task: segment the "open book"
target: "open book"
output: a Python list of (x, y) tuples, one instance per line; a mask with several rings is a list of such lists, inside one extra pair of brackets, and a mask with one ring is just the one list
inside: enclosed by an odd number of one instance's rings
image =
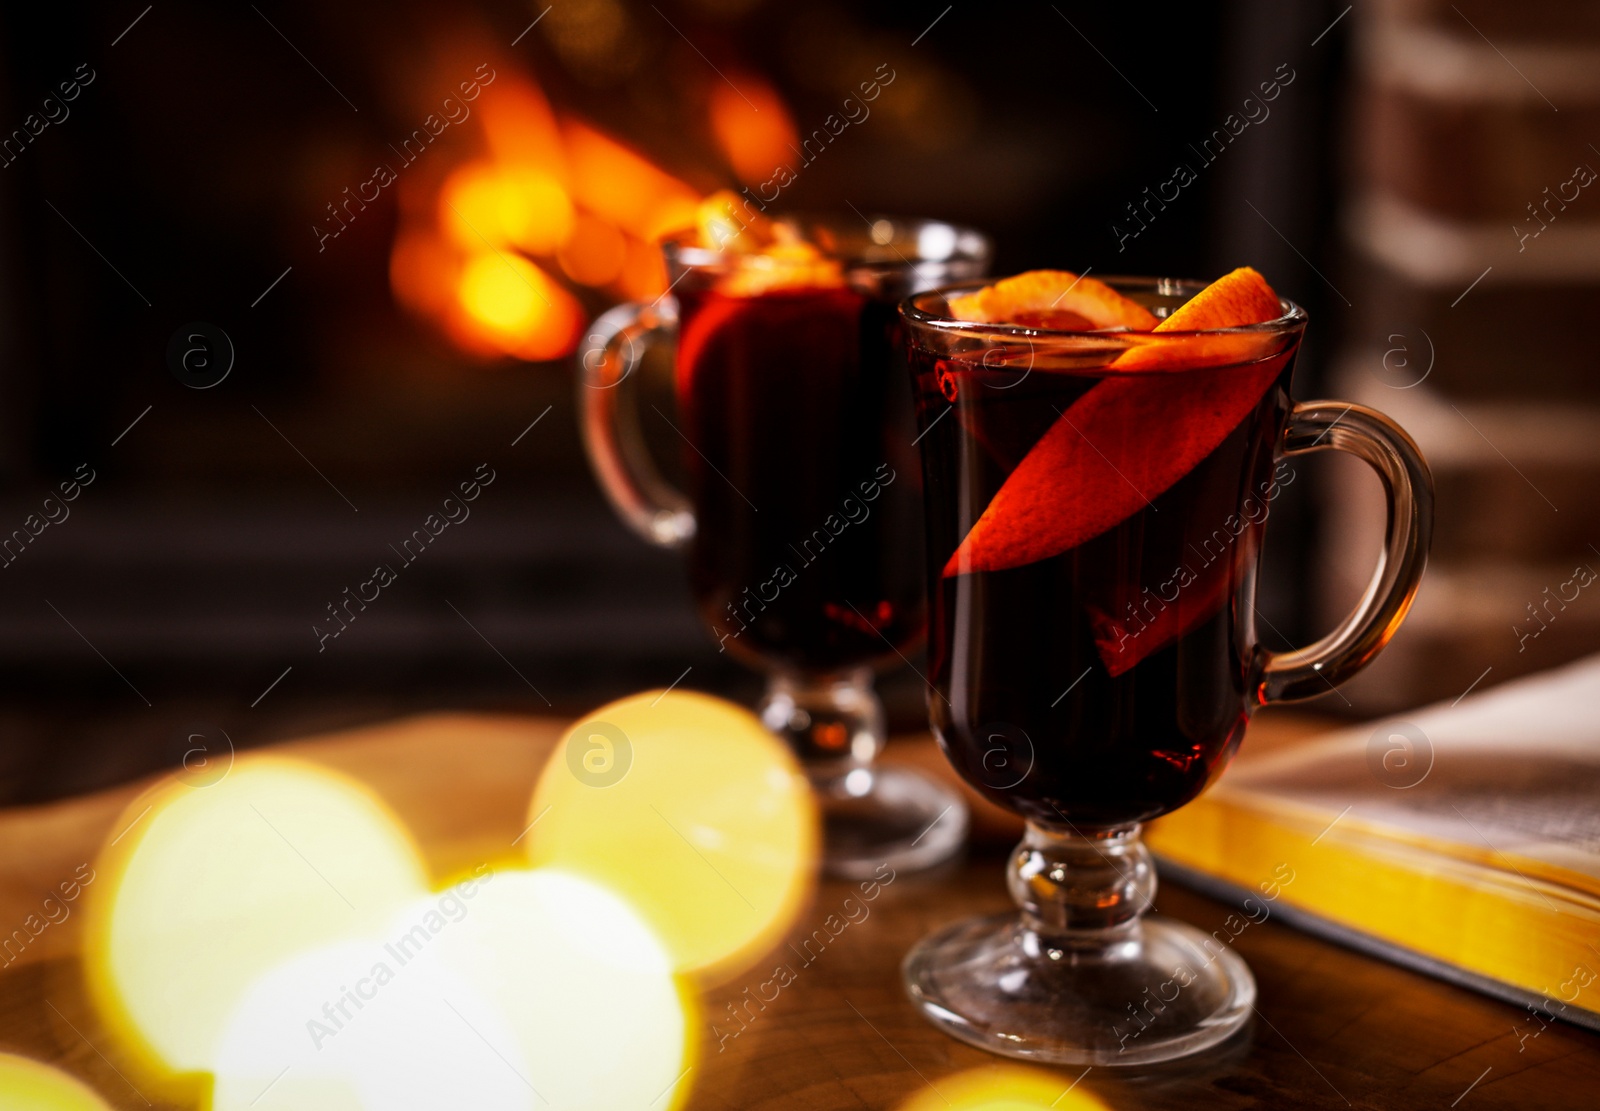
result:
[(1249, 741), (1217, 789), (1152, 825), (1147, 841), (1176, 878), (1328, 937), (1526, 1006), (1518, 1037), (1533, 1037), (1552, 1016), (1600, 1030), (1600, 656), (1396, 718), (1251, 756)]

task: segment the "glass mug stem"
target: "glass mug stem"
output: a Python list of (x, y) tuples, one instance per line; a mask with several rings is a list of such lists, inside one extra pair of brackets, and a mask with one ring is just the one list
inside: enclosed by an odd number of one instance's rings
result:
[(1006, 885), (1021, 910), (1024, 926), (1056, 947), (1070, 947), (1073, 942), (1098, 946), (1136, 938), (1141, 916), (1153, 903), (1157, 880), (1151, 855), (1140, 838), (1141, 826), (1137, 823), (1087, 832), (1028, 822), (1024, 837), (1011, 856)]
[(837, 675), (817, 676), (780, 671), (772, 673), (757, 710), (766, 727), (788, 743), (799, 757), (823, 810), (826, 866), (837, 877), (859, 880), (881, 877), (883, 865), (899, 871), (929, 867), (950, 856), (965, 839), (967, 816), (964, 804), (946, 788), (911, 770), (876, 763), (887, 739), (885, 710), (873, 687), (871, 669), (861, 668)]
[(883, 706), (873, 689), (871, 670), (862, 667), (839, 676), (806, 676), (779, 671), (769, 676), (767, 689), (756, 710), (767, 729), (787, 741), (813, 776), (847, 775), (851, 770), (872, 764), (886, 743), (886, 724)]

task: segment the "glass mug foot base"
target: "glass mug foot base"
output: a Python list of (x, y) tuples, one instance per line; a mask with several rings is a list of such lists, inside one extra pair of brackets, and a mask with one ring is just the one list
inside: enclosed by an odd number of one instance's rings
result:
[(1002, 1056), (1058, 1065), (1132, 1066), (1183, 1058), (1222, 1042), (1244, 1025), (1253, 1010), (1256, 987), (1246, 963), (1229, 948), (1220, 948), (1214, 937), (1186, 924), (1155, 916), (1144, 917), (1124, 939), (1093, 947), (1052, 948), (1050, 940), (1026, 928), (1017, 914), (961, 922), (923, 940), (906, 957), (902, 970), (908, 995), (931, 1022), (955, 1038)]
[(886, 865), (897, 873), (928, 868), (949, 858), (960, 848), (967, 830), (968, 814), (964, 799), (953, 789), (914, 770), (891, 766), (867, 765), (827, 775), (811, 775), (823, 824), (823, 869), (829, 875), (848, 880), (883, 879), (880, 869)]

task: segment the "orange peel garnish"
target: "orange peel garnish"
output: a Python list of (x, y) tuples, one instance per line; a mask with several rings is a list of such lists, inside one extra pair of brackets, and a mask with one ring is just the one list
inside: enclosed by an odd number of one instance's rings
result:
[[(1242, 266), (1210, 284), (1152, 329), (1154, 334), (1240, 327), (1274, 321), (1284, 313), (1279, 297), (1255, 269)], [(1120, 356), (1110, 365), (1118, 371), (1173, 370), (1246, 363), (1268, 356), (1281, 339), (1270, 333), (1243, 333), (1228, 335), (1195, 335), (1173, 336), (1170, 340), (1141, 343)]]
[(729, 190), (722, 190), (708, 196), (700, 203), (697, 214), (697, 228), (700, 247), (730, 254), (757, 253), (774, 240), (774, 221), (742, 205), (739, 195)]
[(1035, 270), (1011, 277), (949, 301), (950, 315), (959, 320), (980, 323), (1007, 323), (1028, 327), (1059, 330), (1124, 329), (1148, 333), (1158, 326), (1159, 320), (1141, 305), (1101, 281), (1062, 270)]
[(774, 220), (750, 209), (735, 192), (724, 190), (707, 197), (699, 207), (697, 222), (700, 246), (728, 255), (733, 261), (730, 271), (717, 282), (718, 291), (731, 296), (746, 297), (780, 289), (835, 288), (844, 285), (840, 261), (825, 254), (790, 223)]
[(1236, 327), (1273, 321), (1283, 314), (1280, 299), (1261, 274), (1249, 266), (1235, 269), (1207, 286), (1158, 325), (1156, 331), (1195, 331), (1208, 329)]
[[(1173, 335), (1166, 344), (1135, 347), (1110, 364), (1113, 371), (1078, 397), (1014, 468), (944, 566), (943, 576), (1007, 569), (1058, 555), (1098, 536), (1149, 505), (1211, 453), (1256, 408), (1282, 372), (1292, 348), (1279, 333)], [(1207, 287), (1154, 329), (1176, 333), (1243, 326), (1277, 319), (1283, 311), (1276, 295), (1256, 271), (1242, 267)], [(1149, 375), (1121, 370), (1186, 369), (1217, 367), (1204, 374)], [(1144, 637), (1145, 651), (1160, 638)]]

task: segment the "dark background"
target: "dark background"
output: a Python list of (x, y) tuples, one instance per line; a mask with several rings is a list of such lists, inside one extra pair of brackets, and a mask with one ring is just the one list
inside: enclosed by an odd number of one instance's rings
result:
[[(198, 732), (239, 746), (414, 709), (468, 707), (575, 712), (695, 668), (687, 684), (751, 698), (756, 681), (720, 659), (691, 613), (677, 557), (649, 549), (614, 522), (588, 473), (576, 431), (572, 360), (532, 363), (466, 353), (435, 325), (396, 304), (387, 275), (403, 197), (391, 188), (321, 253), (310, 225), (412, 127), (452, 58), (479, 57), (538, 82), (558, 110), (585, 118), (701, 192), (737, 182), (706, 121), (720, 72), (763, 75), (806, 133), (881, 62), (896, 70), (871, 118), (848, 132), (783, 195), (784, 206), (937, 216), (987, 229), (997, 242), (996, 273), (1041, 266), (1207, 277), (1250, 263), (1313, 314), (1296, 390), (1313, 397), (1347, 309), (1307, 260), (1330, 272), (1350, 19), (1310, 44), (1344, 5), (1255, 1), (1175, 5), (783, 4), (761, 0), (571, 0), (522, 35), (544, 4), (177, 3), (7, 6), (0, 16), (0, 131), (16, 127), (85, 62), (95, 78), (0, 174), (0, 530), (12, 529), (82, 463), (97, 475), (70, 510), (0, 573), (0, 800), (25, 801), (86, 789), (176, 762)], [(483, 462), (498, 476), (473, 509), (323, 652), (312, 629), (333, 603)], [(1296, 73), (1270, 111), (1120, 252), (1124, 210), (1285, 63)], [(1300, 643), (1316, 517), (1309, 488), (1276, 507), (1265, 614)], [(215, 389), (189, 389), (168, 369), (168, 340), (192, 320), (220, 326), (236, 349), (235, 369)], [(885, 681), (897, 726), (914, 728), (921, 715), (920, 683), (906, 672)], [(441, 168), (466, 154), (469, 137), (446, 134), (426, 156)], [(619, 298), (571, 286), (591, 316)]]

